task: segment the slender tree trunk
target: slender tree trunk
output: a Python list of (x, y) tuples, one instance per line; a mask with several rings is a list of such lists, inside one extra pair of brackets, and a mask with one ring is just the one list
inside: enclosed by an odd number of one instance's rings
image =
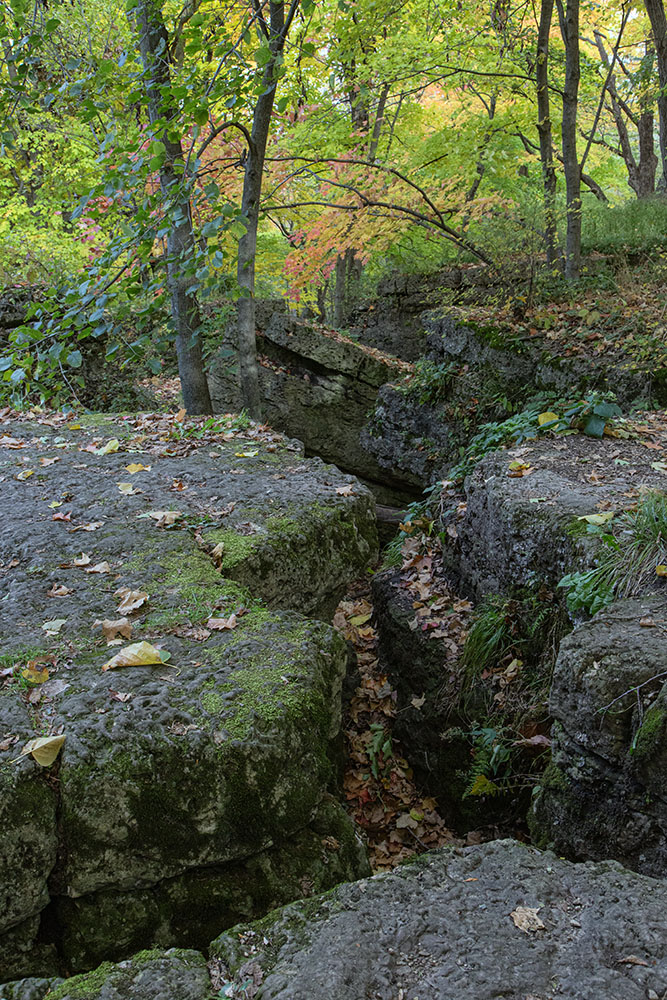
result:
[[(204, 369), (199, 334), (201, 319), (194, 278), (188, 272), (187, 263), (194, 257), (195, 243), (190, 204), (184, 183), (184, 159), (180, 141), (172, 141), (165, 127), (160, 138), (165, 150), (165, 159), (159, 172), (161, 189), (167, 208), (177, 221), (172, 222), (167, 239), (167, 282), (171, 300), (171, 313), (176, 333), (175, 343), (184, 404), (189, 414), (213, 413)], [(162, 123), (175, 116), (169, 101), (170, 73), (168, 58), (168, 37), (163, 21), (159, 0), (138, 0), (137, 13), (140, 52), (146, 75), (146, 91), (148, 115), (151, 124)]]
[(663, 174), (663, 184), (667, 184), (667, 20), (664, 7), (663, 0), (644, 0), (644, 5), (651, 23), (657, 62), (660, 87), (660, 93), (658, 99), (660, 150), (660, 156)]
[(581, 259), (582, 206), (581, 195), (581, 170), (577, 150), (577, 117), (580, 74), (579, 13), (579, 0), (567, 0), (567, 10), (563, 9), (563, 0), (557, 0), (561, 32), (565, 44), (566, 66), (563, 96), (562, 131), (562, 148), (566, 187), (567, 225), (565, 275), (568, 280), (578, 280), (580, 275)]
[(334, 307), (333, 324), (335, 329), (340, 329), (345, 325), (346, 317), (346, 254), (339, 254), (336, 259), (335, 269), (334, 294)]
[[(639, 199), (651, 196), (655, 191), (655, 179), (658, 161), (655, 151), (654, 134), (654, 117), (652, 112), (644, 107), (638, 117), (618, 95), (615, 78), (612, 74), (608, 81), (607, 88), (613, 117), (619, 139), (620, 152), (626, 167), (629, 185)], [(611, 63), (600, 32), (595, 31), (594, 36), (601, 60), (607, 69), (611, 69)], [(635, 157), (627, 124), (628, 120), (637, 130), (639, 149), (639, 160)]]
[(265, 68), (262, 84), (262, 90), (254, 109), (251, 137), (245, 169), (242, 199), (242, 212), (247, 221), (247, 228), (239, 242), (238, 253), (237, 276), (241, 294), (238, 304), (238, 349), (240, 389), (243, 402), (251, 417), (257, 420), (262, 419), (262, 400), (256, 349), (255, 299), (255, 263), (261, 192), (266, 151), (277, 85), (276, 68), (285, 43), (285, 4), (271, 1), (267, 40), (272, 54)]
[(545, 218), (545, 246), (547, 263), (550, 267), (562, 266), (562, 252), (558, 243), (558, 237), (555, 201), (557, 178), (554, 164), (552, 126), (550, 111), (549, 79), (548, 74), (549, 42), (553, 13), (554, 0), (542, 0), (539, 24), (536, 69), (536, 80), (538, 119), (537, 126), (538, 131), (543, 182)]

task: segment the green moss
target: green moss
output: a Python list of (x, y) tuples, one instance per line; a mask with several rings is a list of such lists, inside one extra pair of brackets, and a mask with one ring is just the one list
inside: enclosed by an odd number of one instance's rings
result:
[(116, 967), (111, 962), (105, 962), (93, 971), (79, 975), (74, 976), (67, 980), (48, 994), (49, 1000), (60, 1000), (64, 997), (87, 998), (93, 998), (99, 996), (100, 991), (106, 980)]
[(541, 787), (547, 789), (555, 789), (562, 792), (566, 792), (569, 788), (569, 782), (564, 772), (552, 761), (545, 769), (541, 777), (540, 782)]
[(229, 529), (215, 530), (207, 534), (207, 540), (216, 545), (222, 543), (223, 549), (220, 567), (223, 573), (232, 569), (245, 560), (253, 551), (257, 547), (258, 541), (256, 536), (245, 536)]
[(641, 760), (653, 757), (663, 741), (663, 735), (667, 730), (667, 712), (662, 705), (656, 704), (647, 711), (641, 726), (635, 736), (631, 752), (636, 759)]

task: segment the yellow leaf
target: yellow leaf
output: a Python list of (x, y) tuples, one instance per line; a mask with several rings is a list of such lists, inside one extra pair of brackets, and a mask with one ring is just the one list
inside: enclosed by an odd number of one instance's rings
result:
[(509, 463), (509, 470), (516, 471), (528, 469), (531, 466), (527, 463), (525, 463), (518, 460), (514, 460)]
[(63, 502), (53, 501), (48, 504), (49, 508), (54, 509), (59, 507), (63, 505)]
[(17, 474), (15, 478), (20, 481), (24, 481), (34, 474), (34, 470), (31, 469), (27, 469)]
[(585, 521), (588, 523), (599, 526), (609, 522), (614, 516), (614, 511), (608, 511), (603, 513), (586, 515), (576, 518), (580, 521)]
[(551, 411), (547, 411), (542, 413), (538, 415), (538, 422), (539, 426), (543, 426), (548, 423), (550, 423), (559, 419), (559, 415)]
[(236, 457), (254, 457), (258, 455), (258, 450), (252, 450), (254, 451), (243, 452), (239, 452), (235, 453)]
[(149, 471), (151, 468), (150, 464), (147, 466), (141, 463), (132, 463), (125, 467), (125, 468), (130, 474), (134, 474), (140, 471)]
[(118, 439), (110, 439), (105, 445), (97, 449), (97, 454), (101, 455), (105, 455), (119, 451), (120, 443)]
[(39, 661), (30, 661), (27, 665), (21, 672), (21, 676), (31, 685), (38, 685), (47, 681), (49, 677), (49, 670), (45, 667), (40, 667)]
[(55, 761), (65, 741), (65, 735), (58, 735), (60, 736), (39, 737), (29, 741), (22, 749), (20, 756), (31, 755), (41, 767), (48, 767)]
[(103, 671), (120, 667), (139, 665), (158, 665), (163, 663), (168, 656), (148, 642), (142, 641), (126, 647), (104, 664), (102, 668)]
[(133, 494), (137, 492), (133, 487), (131, 483), (126, 483), (122, 482), (117, 484), (119, 490), (122, 494), (129, 495)]
[(667, 577), (667, 564), (660, 564), (656, 566), (656, 575), (660, 577)]
[(371, 619), (372, 615), (370, 614), (363, 615), (358, 615), (351, 618), (350, 619), (351, 624), (357, 626), (366, 624)]

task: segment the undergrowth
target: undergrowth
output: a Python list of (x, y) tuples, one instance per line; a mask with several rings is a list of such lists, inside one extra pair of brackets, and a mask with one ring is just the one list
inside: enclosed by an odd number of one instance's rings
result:
[(615, 599), (631, 597), (663, 585), (667, 574), (667, 495), (664, 491), (650, 490), (641, 495), (635, 510), (626, 512), (601, 526), (587, 524), (587, 532), (599, 536), (603, 547), (596, 568), (569, 574), (562, 578), (557, 586), (567, 590), (567, 606), (572, 615), (583, 611), (592, 615), (607, 606)]

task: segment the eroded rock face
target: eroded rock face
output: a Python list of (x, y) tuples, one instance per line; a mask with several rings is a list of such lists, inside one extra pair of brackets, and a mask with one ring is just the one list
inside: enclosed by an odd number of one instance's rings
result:
[[(479, 463), (465, 483), (467, 514), (457, 527), (458, 539), (451, 552), (450, 561), (465, 586), (479, 596), (544, 583), (554, 587), (565, 573), (592, 566), (598, 542), (585, 533), (585, 524), (578, 519), (603, 510), (624, 510), (638, 497), (640, 488), (661, 490), (664, 486), (664, 477), (652, 467), (651, 453), (639, 444), (623, 442), (623, 465), (616, 465), (613, 456), (619, 449), (614, 440), (592, 441), (580, 434), (562, 440), (544, 440), (493, 453)], [(510, 465), (514, 460), (525, 465), (524, 476), (515, 476)]]
[(570, 857), (615, 858), (637, 871), (667, 875), (667, 638), (663, 627), (667, 617), (667, 598), (657, 596), (616, 602), (577, 629), (562, 642), (556, 665), (549, 707), (555, 720), (553, 758), (533, 804), (532, 827), (539, 841)]
[[(213, 942), (212, 952), (225, 962), (235, 985), (261, 976), (261, 1000), (347, 1000), (364, 997), (391, 1000), (399, 996), (491, 1000), (499, 997), (582, 1000), (646, 1000), (646, 996), (661, 996), (667, 987), (667, 959), (664, 936), (664, 915), (667, 904), (666, 882), (633, 874), (612, 863), (574, 865), (512, 841), (499, 841), (457, 853), (448, 849), (432, 852), (392, 872), (337, 889), (325, 897), (287, 906), (258, 924), (236, 927)], [(536, 917), (532, 931), (525, 924)]]
[[(376, 544), (373, 497), (356, 482), (317, 461), (305, 460), (278, 435), (259, 440), (223, 437), (201, 449), (136, 433), (137, 425), (119, 420), (90, 430), (28, 423), (3, 424), (2, 495), (12, 515), (0, 527), (0, 627), (4, 672), (0, 689), (0, 822), (0, 975), (7, 978), (65, 967), (80, 969), (154, 941), (172, 945), (188, 924), (195, 944), (206, 940), (218, 923), (234, 921), (366, 870), (346, 814), (325, 804), (337, 767), (332, 744), (340, 729), (340, 694), (348, 657), (346, 645), (330, 627), (286, 608), (315, 612), (336, 601), (342, 588), (374, 557)], [(118, 647), (107, 647), (100, 622), (117, 619), (121, 588), (148, 595), (138, 612), (128, 615), (132, 642), (147, 640), (169, 655), (167, 663), (102, 670)], [(56, 764), (43, 770), (29, 755), (16, 759), (21, 747), (35, 736), (64, 733), (66, 740)], [(48, 681), (30, 688), (21, 671), (47, 655)], [(172, 510), (180, 514), (171, 527), (160, 527), (152, 513)], [(121, 450), (100, 455), (112, 432)], [(138, 460), (145, 467), (132, 474), (125, 466)], [(219, 619), (222, 627), (205, 627), (209, 618)], [(131, 479), (131, 493), (118, 489)]]
[[(373, 483), (383, 502), (392, 502), (396, 488), (403, 489), (402, 478), (395, 483), (360, 440), (360, 433), (368, 414), (373, 408), (380, 386), (401, 376), (410, 367), (394, 359), (347, 339), (325, 328), (293, 320), (284, 310), (277, 309), (267, 315), (267, 310), (262, 310), (260, 316), (262, 335), (258, 341), (264, 417), (273, 426), (302, 441), (308, 454), (315, 454)], [(230, 368), (227, 347), (221, 357), (213, 364), (209, 377), (211, 395), (217, 411), (237, 410), (240, 405), (236, 375)]]

